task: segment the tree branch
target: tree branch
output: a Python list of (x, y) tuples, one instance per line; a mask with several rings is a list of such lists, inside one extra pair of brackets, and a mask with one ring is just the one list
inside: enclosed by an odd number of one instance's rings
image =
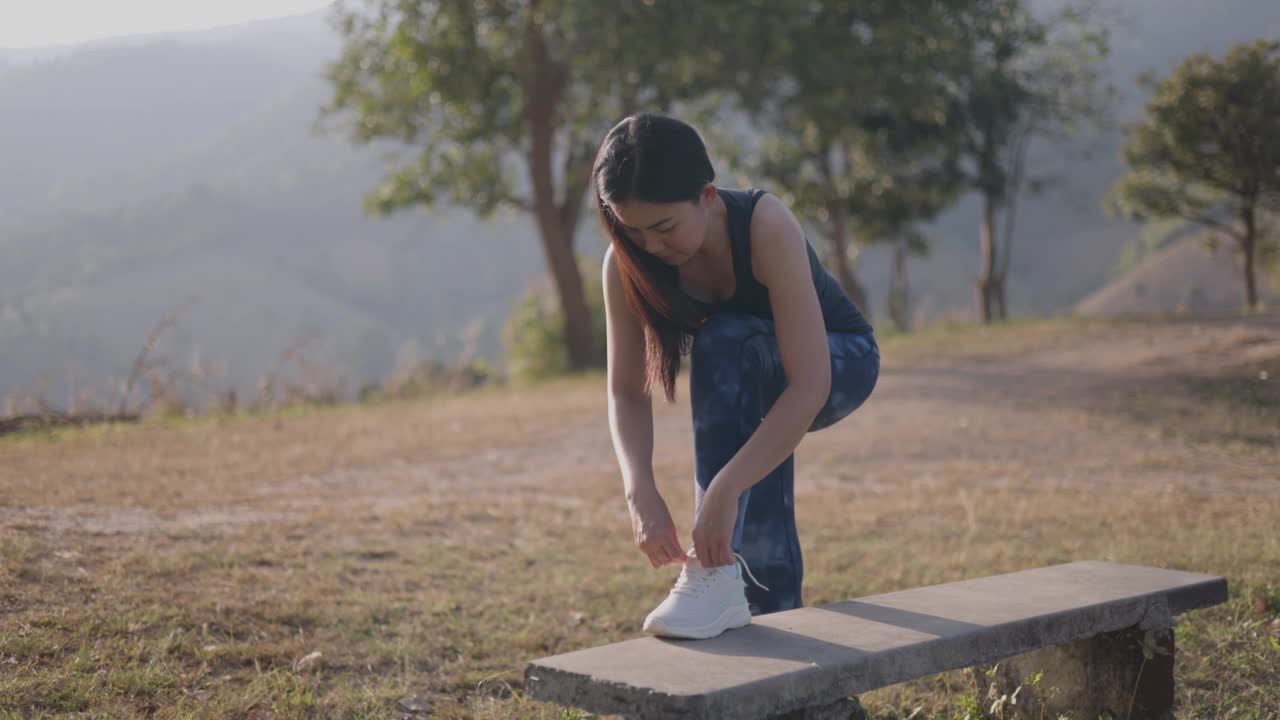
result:
[(503, 196), (502, 201), (522, 211), (531, 213), (534, 212), (534, 204), (528, 198), (511, 193)]
[(1243, 242), (1243, 234), (1230, 225), (1206, 216), (1183, 212), (1175, 211), (1175, 216), (1185, 220), (1218, 230), (1234, 238), (1239, 241)]

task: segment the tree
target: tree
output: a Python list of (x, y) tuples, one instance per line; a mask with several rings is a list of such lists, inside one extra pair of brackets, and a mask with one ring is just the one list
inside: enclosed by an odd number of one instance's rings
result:
[[(1043, 21), (1034, 17), (1023, 0), (981, 0), (957, 18), (969, 37), (971, 52), (957, 78), (950, 115), (962, 129), (962, 151), (969, 182), (982, 198), (982, 218), (980, 228), (981, 271), (975, 287), (978, 313), (984, 323), (1007, 316), (1006, 282), (1011, 255), (1017, 198), (1024, 187), (1039, 189), (1048, 178), (1027, 176), (1027, 157), (1034, 138), (1065, 140), (1083, 123), (1103, 120), (1113, 95), (1112, 87), (1102, 79), (1109, 36), (1104, 26), (1094, 22), (1100, 11), (1093, 2), (1070, 6)], [(1003, 233), (998, 229), (998, 215), (1004, 213)]]
[(958, 175), (950, 169), (950, 158), (943, 149), (932, 147), (919, 138), (912, 140), (910, 148), (895, 149), (883, 133), (854, 125), (825, 134), (812, 124), (796, 118), (802, 130), (792, 133), (780, 130), (793, 124), (781, 121), (765, 141), (757, 159), (757, 175), (777, 185), (779, 194), (787, 199), (800, 217), (810, 218), (827, 240), (827, 258), (842, 286), (860, 308), (869, 313), (869, 297), (855, 274), (861, 249), (892, 240), (916, 223), (929, 220), (954, 201), (958, 194)]
[[(566, 350), (571, 371), (599, 365), (582, 278), (575, 262), (574, 244), (597, 144), (612, 124), (643, 107), (668, 107), (677, 98), (695, 96), (724, 67), (703, 41), (706, 22), (732, 22), (736, 14), (714, 6), (672, 8), (655, 0), (601, 3), (594, 0), (370, 0), (368, 13), (336, 5), (333, 22), (345, 40), (339, 57), (327, 70), (335, 94), (320, 117), (350, 117), (349, 132), (355, 142), (389, 141), (417, 150), (416, 159), (387, 176), (365, 199), (365, 211), (375, 215), (442, 201), (465, 206), (484, 218), (504, 206), (533, 214), (564, 317)], [(688, 16), (687, 22), (672, 22), (673, 12)], [(515, 182), (522, 165), (526, 182)]]
[(1203, 53), (1190, 56), (1164, 80), (1157, 83), (1149, 74), (1142, 83), (1154, 92), (1141, 121), (1132, 127), (1122, 154), (1129, 171), (1114, 184), (1107, 205), (1110, 212), (1136, 219), (1182, 219), (1234, 239), (1240, 252), (1246, 307), (1256, 309), (1258, 301), (1255, 267), (1260, 255), (1276, 251), (1269, 216), (1280, 209), (1280, 43), (1261, 40), (1233, 47), (1220, 62)]
[[(893, 251), (887, 302), (888, 314), (899, 330), (905, 332), (910, 330), (910, 302), (907, 275), (907, 261), (910, 255), (924, 256), (929, 253), (929, 239), (918, 228), (918, 224), (932, 219), (956, 201), (961, 191), (958, 176), (947, 169), (921, 172), (911, 175), (899, 168), (897, 176), (906, 178), (906, 182), (890, 183), (879, 192), (872, 194), (859, 224), (859, 235), (872, 241), (888, 243)], [(893, 182), (895, 174), (886, 174), (886, 179)]]
[(900, 332), (909, 332), (911, 328), (910, 298), (907, 269), (907, 260), (910, 255), (925, 255), (928, 251), (927, 238), (917, 230), (910, 230), (893, 238), (893, 247), (892, 266), (887, 301), (888, 314)]
[[(860, 249), (939, 211), (911, 198), (924, 186), (958, 182), (945, 121), (942, 86), (948, 53), (955, 53), (960, 35), (950, 30), (949, 15), (970, 0), (921, 4), (865, 0), (858, 2), (776, 2), (773, 11), (786, 7), (771, 23), (775, 34), (787, 41), (752, 45), (757, 70), (732, 89), (736, 100), (763, 134), (755, 148), (737, 140), (720, 141), (721, 153), (753, 177), (765, 182), (791, 205), (797, 216), (817, 226), (827, 241), (827, 259), (848, 295), (866, 312), (870, 312), (867, 293), (855, 276)], [(909, 210), (920, 212), (908, 218), (902, 215)]]
[[(502, 330), (502, 337), (506, 349), (507, 369), (511, 378), (518, 381), (537, 380), (563, 374), (568, 367), (564, 337), (564, 318), (558, 308), (549, 306), (544, 285), (537, 283), (529, 288), (515, 305)], [(606, 351), (604, 299), (600, 261), (579, 256), (578, 264), (588, 290), (587, 297), (593, 324), (593, 338), (598, 354)]]

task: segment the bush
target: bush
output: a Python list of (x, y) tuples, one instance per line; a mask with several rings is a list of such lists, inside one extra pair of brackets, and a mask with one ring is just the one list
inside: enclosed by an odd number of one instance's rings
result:
[[(534, 381), (566, 374), (568, 367), (564, 317), (557, 300), (549, 275), (528, 290), (515, 304), (503, 331), (503, 339), (507, 354), (508, 373), (513, 380)], [(606, 349), (606, 335), (603, 290), (600, 278), (600, 261), (590, 258), (578, 257), (578, 265), (592, 322), (593, 356), (603, 365)]]
[(432, 358), (416, 360), (396, 368), (388, 379), (380, 384), (369, 383), (359, 389), (358, 400), (362, 403), (376, 403), (388, 400), (400, 400), (424, 398), (447, 393), (456, 393), (498, 383), (500, 379), (492, 367), (482, 359), (475, 359), (450, 366)]

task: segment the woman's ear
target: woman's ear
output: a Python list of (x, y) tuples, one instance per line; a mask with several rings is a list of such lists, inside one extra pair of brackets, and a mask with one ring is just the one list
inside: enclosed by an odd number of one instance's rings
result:
[(704, 208), (709, 209), (714, 206), (715, 200), (717, 196), (717, 187), (712, 183), (707, 183), (702, 190), (699, 197), (700, 203)]

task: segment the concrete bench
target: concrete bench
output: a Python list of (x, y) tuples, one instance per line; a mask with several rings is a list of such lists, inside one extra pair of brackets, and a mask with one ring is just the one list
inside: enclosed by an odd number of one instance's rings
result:
[[(1062, 692), (1044, 703), (1048, 718), (1070, 711), (1075, 718), (1092, 720), (1109, 711), (1115, 718), (1161, 718), (1173, 703), (1173, 615), (1226, 601), (1227, 581), (1212, 575), (1098, 561), (1082, 561), (756, 616), (750, 625), (704, 641), (644, 637), (535, 660), (525, 668), (526, 697), (632, 719), (815, 719), (861, 717), (856, 694), (939, 672), (999, 661), (995, 680), (1007, 694), (1032, 673), (1043, 671), (1042, 688), (1058, 687)], [(1038, 698), (1025, 691), (1014, 709), (1040, 717)]]

